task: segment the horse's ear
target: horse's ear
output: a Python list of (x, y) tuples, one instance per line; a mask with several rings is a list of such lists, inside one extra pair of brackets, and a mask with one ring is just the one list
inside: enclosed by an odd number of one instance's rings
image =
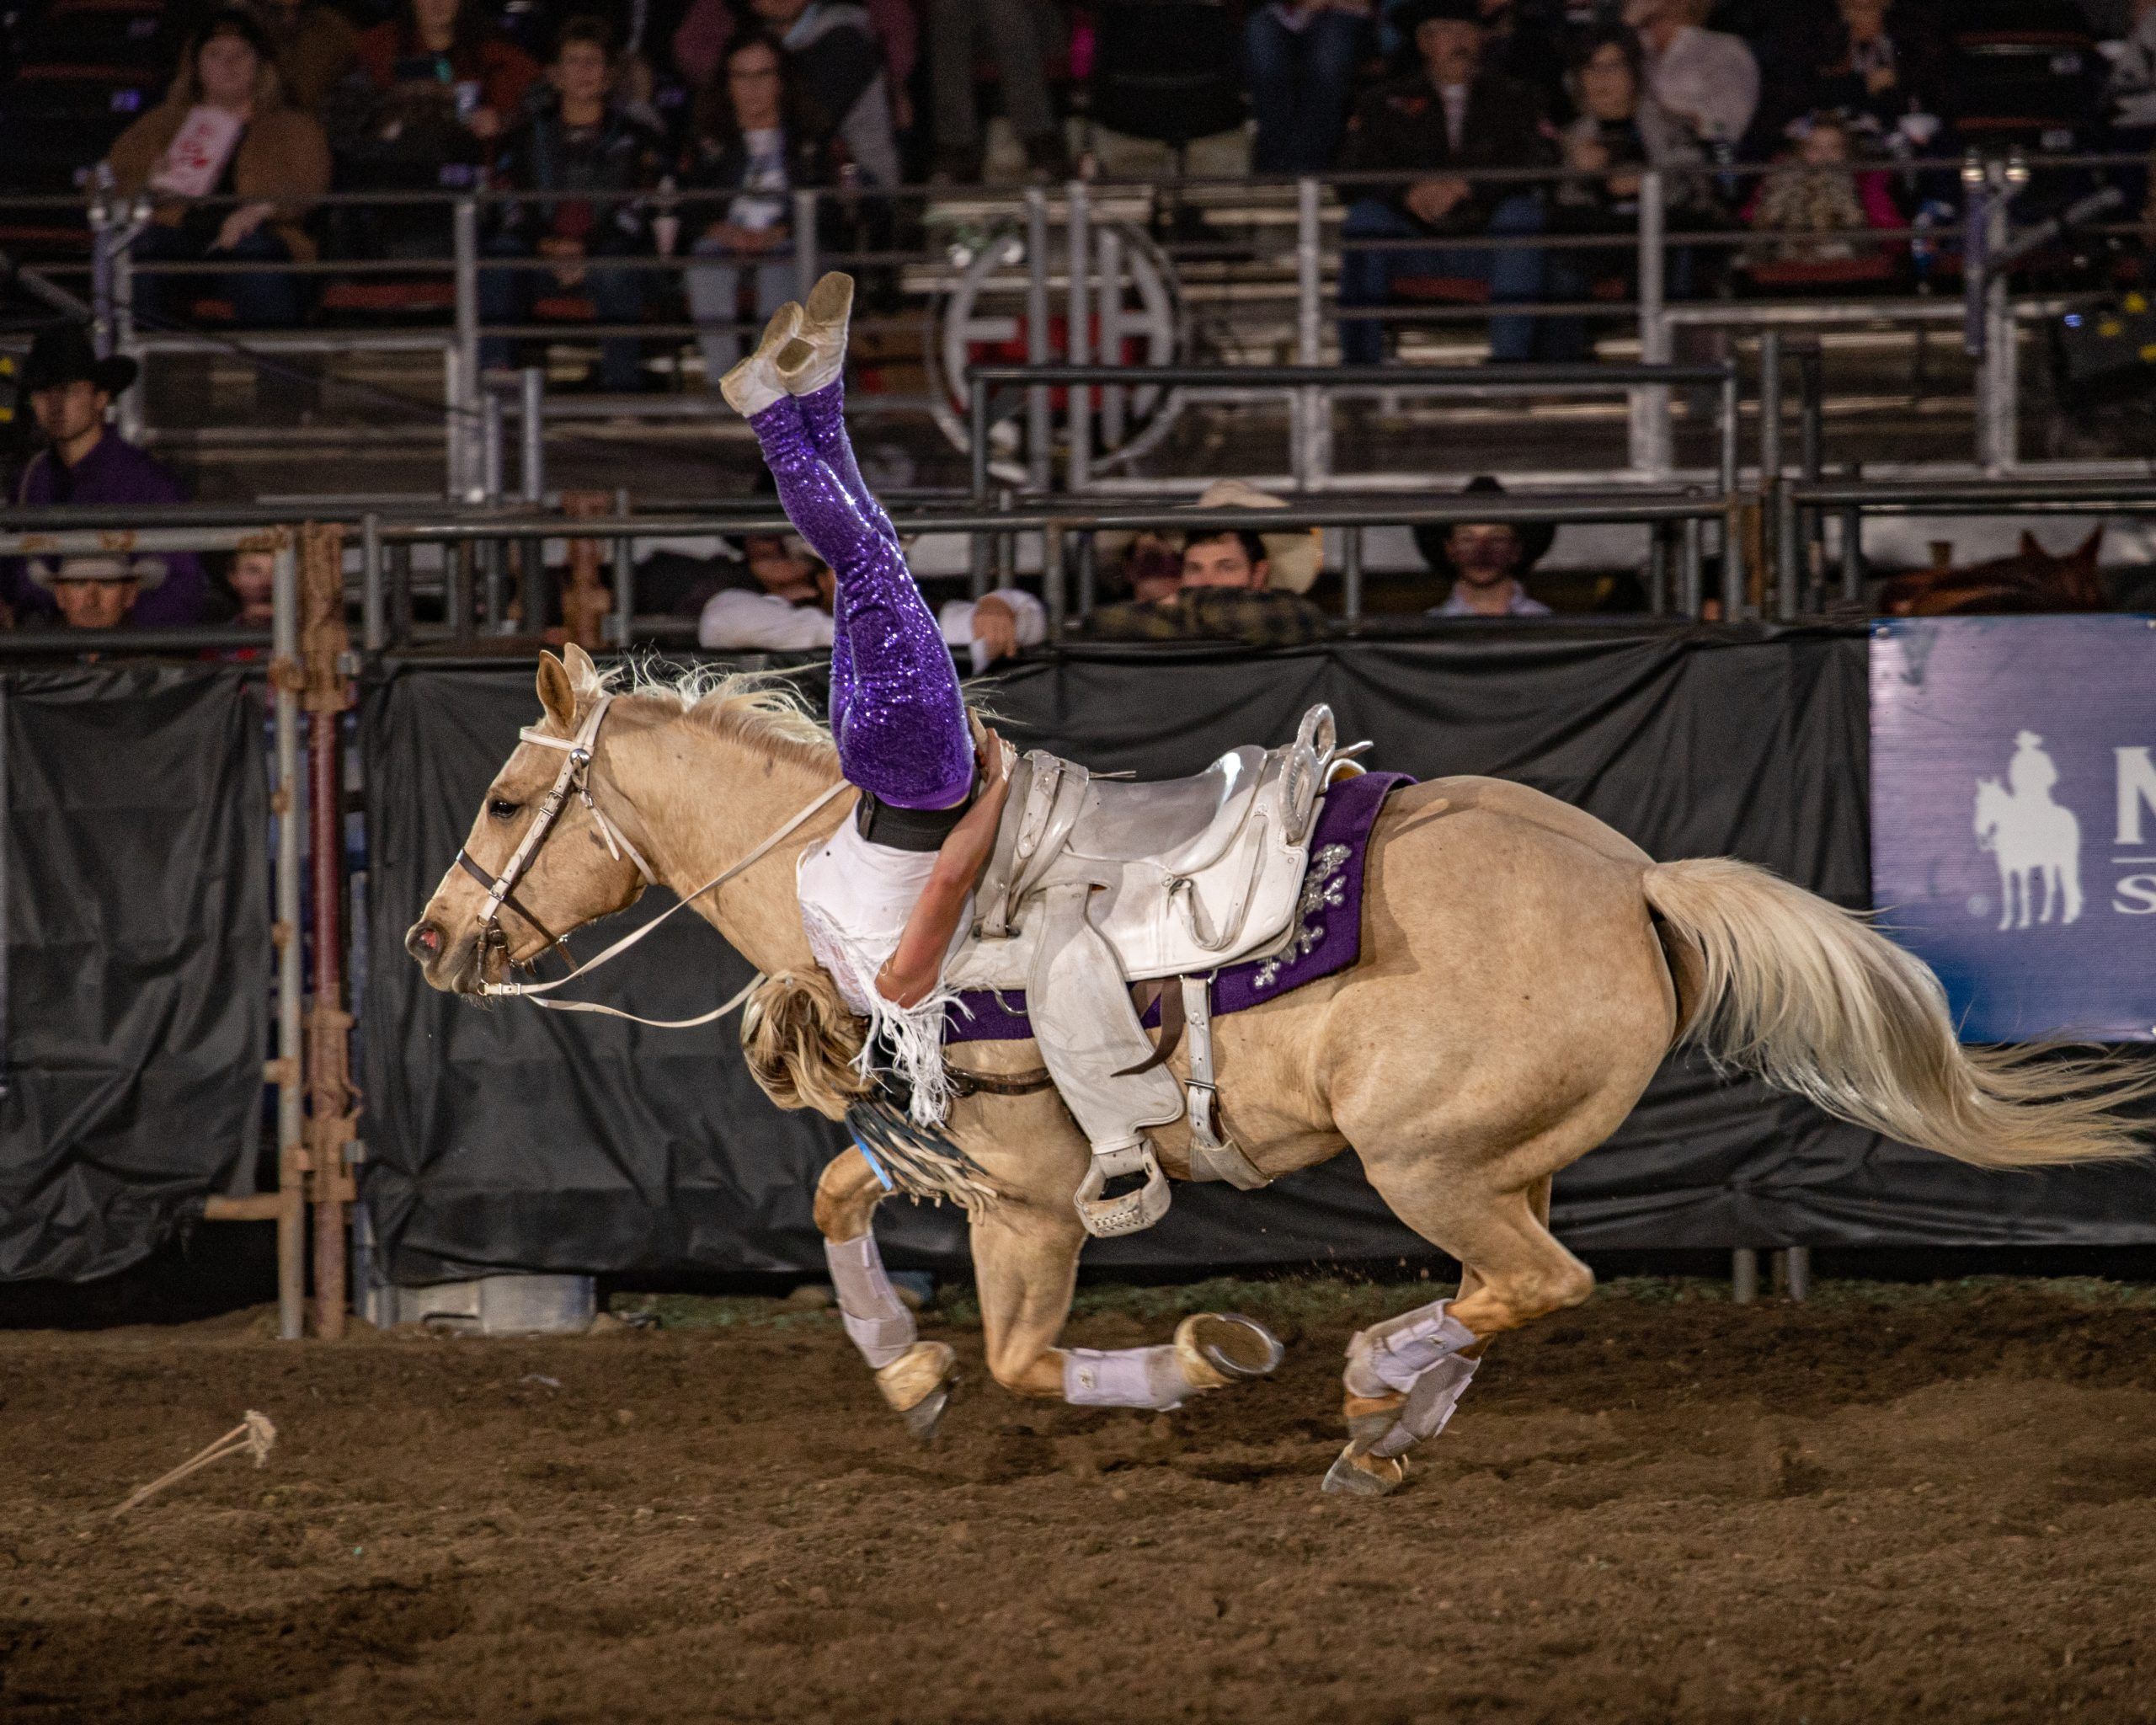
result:
[(564, 734), (574, 734), (577, 701), (575, 687), (568, 668), (552, 653), (542, 651), (536, 681), (536, 692), (548, 718)]
[(2048, 555), (2031, 531), (2023, 529), (2020, 535), (2019, 554), (2024, 558), (2048, 560)]
[(564, 645), (563, 658), (574, 688), (581, 691), (597, 688), (600, 680), (598, 667), (586, 650), (572, 640)]
[(2094, 567), (2097, 562), (2101, 543), (2105, 530), (2105, 525), (2100, 522), (2092, 530), (2088, 537), (2072, 555), (2072, 560)]

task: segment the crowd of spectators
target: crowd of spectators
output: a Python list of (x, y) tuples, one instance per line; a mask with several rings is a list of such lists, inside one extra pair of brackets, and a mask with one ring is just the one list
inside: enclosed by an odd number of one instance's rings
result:
[[(323, 190), (392, 193), (488, 187), (534, 196), (488, 210), (486, 319), (511, 327), (568, 316), (632, 327), (675, 288), (653, 254), (694, 256), (679, 286), (715, 372), (790, 283), (793, 191), (979, 177), (986, 105), (999, 106), (1033, 176), (1070, 173), (1070, 126), (1111, 33), (1143, 35), (1146, 12), (1224, 12), (1246, 99), (1253, 169), (1334, 178), (1348, 215), (1342, 344), (1353, 360), (1383, 354), (1388, 306), (1402, 300), (1621, 299), (1628, 261), (1612, 239), (1636, 224), (1640, 173), (1660, 169), (1673, 217), (1735, 235), (1713, 254), (1742, 272), (1911, 255), (1906, 241), (1866, 237), (1931, 221), (1952, 186), (1901, 165), (1979, 140), (2079, 150), (2156, 145), (2156, 0), (169, 0), (162, 28), (180, 45), (168, 93), (112, 142), (105, 161), (119, 189), (164, 198), (136, 254), (150, 264), (230, 262), (227, 272), (142, 277), (136, 304), (145, 322), (214, 314), (242, 325), (286, 325), (308, 315), (318, 280), (259, 268), (328, 254), (376, 260), (442, 257), (450, 225), (440, 206), (310, 209)], [(1497, 358), (1573, 358), (1584, 345), (1577, 320), (1497, 315), (1490, 335)], [(596, 381), (616, 391), (645, 381), (632, 338), (607, 341)], [(1698, 259), (1673, 258), (1672, 291), (1686, 291)], [(1541, 179), (1470, 178), (1486, 169), (1540, 172)], [(239, 200), (205, 212), (188, 199)]]

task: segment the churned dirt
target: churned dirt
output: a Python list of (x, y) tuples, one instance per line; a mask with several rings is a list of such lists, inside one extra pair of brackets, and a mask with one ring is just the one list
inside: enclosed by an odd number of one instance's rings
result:
[[(2156, 1718), (2156, 1307), (2132, 1290), (2022, 1284), (1913, 1291), (1830, 1284), (1810, 1306), (1736, 1308), (1694, 1286), (1625, 1285), (1495, 1349), (1454, 1425), (1390, 1500), (1341, 1502), (1315, 1489), (1335, 1450), (1339, 1350), (1355, 1323), (1415, 1302), (1417, 1290), (1323, 1283), (1235, 1290), (1290, 1342), (1280, 1376), (1156, 1419), (1020, 1403), (986, 1381), (965, 1311), (927, 1326), (958, 1345), (969, 1374), (933, 1450), (906, 1440), (830, 1316), (765, 1302), (664, 1303), (675, 1327), (540, 1343), (373, 1335), (339, 1346), (276, 1344), (257, 1314), (172, 1331), (0, 1336), (0, 1717), (11, 1721), (1992, 1721)], [(281, 1434), (266, 1468), (227, 1460), (114, 1521), (108, 1509), (251, 1409), (270, 1414)], [(1192, 1291), (1097, 1297), (1073, 1338), (1098, 1347), (1162, 1339)]]

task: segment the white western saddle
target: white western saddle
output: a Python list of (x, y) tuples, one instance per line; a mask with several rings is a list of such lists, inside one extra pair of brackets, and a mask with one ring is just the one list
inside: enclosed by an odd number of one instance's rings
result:
[[(1260, 957), (1294, 939), (1312, 831), (1325, 785), (1368, 745), (1339, 750), (1333, 714), (1321, 703), (1306, 712), (1293, 744), (1269, 750), (1246, 745), (1192, 777), (1141, 784), (1106, 779), (1042, 750), (1017, 762), (995, 851), (977, 889), (973, 931), (945, 968), (944, 984), (955, 990), (1022, 990), (1044, 1065), (1092, 1145), (1093, 1160), (1076, 1204), (1089, 1232), (1112, 1236), (1150, 1227), (1169, 1207), (1169, 1189), (1145, 1130), (1191, 1114), (1193, 1176), (1257, 1186), (1264, 1178), (1219, 1131), (1211, 1073), (1209, 980), (1221, 965)], [(1131, 982), (1176, 977), (1191, 1041), (1191, 1080), (1186, 1089), (1171, 1073), (1143, 1028), (1130, 995)], [(1140, 1176), (1139, 1190), (1106, 1198), (1109, 1181)]]

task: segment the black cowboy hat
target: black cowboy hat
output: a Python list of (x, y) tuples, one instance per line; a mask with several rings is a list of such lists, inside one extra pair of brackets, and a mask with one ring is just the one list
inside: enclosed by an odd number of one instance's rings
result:
[[(1434, 573), (1456, 574), (1446, 544), (1452, 529), (1451, 525), (1424, 523), (1412, 529), (1418, 553)], [(1556, 533), (1556, 523), (1511, 523), (1520, 542), (1520, 560), (1514, 576), (1524, 576), (1550, 550)], [(1461, 496), (1485, 494), (1501, 497), (1508, 494), (1501, 481), (1492, 475), (1477, 475), (1462, 489)], [(1493, 511), (1492, 519), (1502, 523), (1502, 518)]]
[(117, 395), (133, 384), (139, 372), (136, 360), (122, 357), (99, 358), (84, 325), (75, 322), (49, 327), (36, 334), (23, 366), (19, 388), (24, 395), (84, 380), (109, 394)]
[(1462, 22), (1486, 28), (1485, 10), (1477, 0), (1406, 0), (1390, 13), (1390, 21), (1403, 37), (1412, 40), (1423, 23), (1440, 20)]

